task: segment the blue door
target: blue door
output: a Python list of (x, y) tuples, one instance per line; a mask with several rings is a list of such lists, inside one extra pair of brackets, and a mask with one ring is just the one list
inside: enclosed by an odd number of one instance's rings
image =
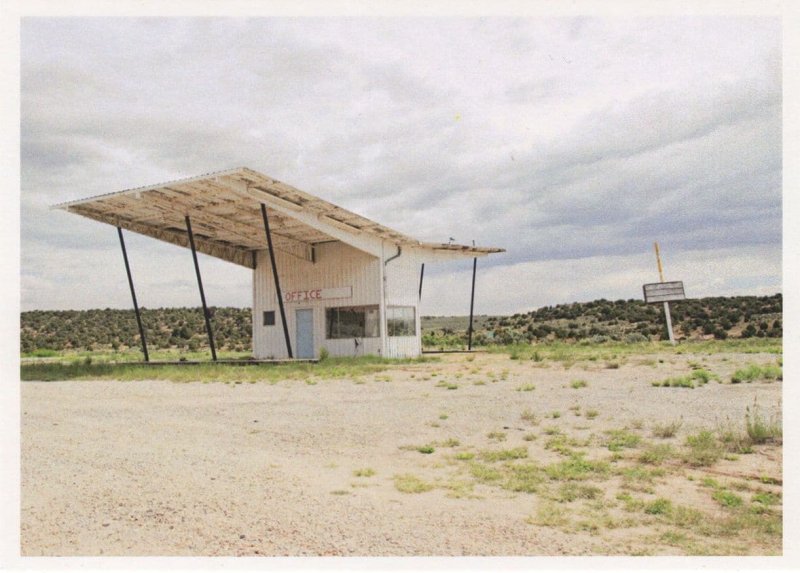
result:
[(313, 309), (296, 309), (296, 358), (314, 358), (313, 313)]

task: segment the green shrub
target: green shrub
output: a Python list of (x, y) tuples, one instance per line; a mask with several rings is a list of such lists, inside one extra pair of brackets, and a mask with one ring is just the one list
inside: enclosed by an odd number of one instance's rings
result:
[(721, 446), (712, 432), (708, 430), (702, 430), (696, 434), (687, 436), (686, 441), (689, 450), (685, 452), (683, 458), (684, 462), (694, 466), (709, 466), (719, 460), (723, 453)]
[(659, 498), (646, 504), (644, 508), (644, 512), (648, 514), (655, 515), (668, 515), (672, 510), (672, 503), (670, 500), (663, 498)]
[(736, 370), (731, 379), (731, 383), (736, 384), (743, 382), (749, 383), (755, 381), (764, 380), (769, 381), (778, 380), (782, 380), (782, 369), (779, 365), (769, 364), (760, 366), (755, 364), (750, 364), (744, 368)]
[(731, 492), (721, 489), (717, 489), (712, 495), (713, 499), (725, 507), (732, 508), (741, 506), (743, 502), (741, 497)]

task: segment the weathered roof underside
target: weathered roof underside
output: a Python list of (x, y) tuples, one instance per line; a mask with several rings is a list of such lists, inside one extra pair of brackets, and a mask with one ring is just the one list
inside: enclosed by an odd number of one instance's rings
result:
[(450, 252), (478, 256), (504, 251), (500, 249), (447, 244), (424, 243), (314, 196), (246, 168), (231, 170), (98, 196), (53, 206), (96, 220), (184, 247), (189, 247), (185, 216), (190, 215), (197, 251), (251, 268), (255, 266), (254, 251), (266, 249), (266, 239), (260, 207), (263, 202), (269, 209), (269, 219), (274, 248), (308, 259), (313, 244), (334, 240), (356, 239), (361, 235), (370, 235), (400, 246), (412, 246), (443, 253)]

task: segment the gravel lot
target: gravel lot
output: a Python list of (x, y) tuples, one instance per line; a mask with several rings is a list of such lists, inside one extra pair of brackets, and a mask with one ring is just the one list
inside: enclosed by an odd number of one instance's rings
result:
[[(668, 525), (646, 512), (625, 514), (618, 496), (623, 491), (646, 500), (663, 497), (721, 516), (725, 510), (699, 482), (706, 475), (728, 484), (749, 484), (744, 498), (763, 488), (780, 495), (781, 445), (757, 446), (755, 452), (722, 459), (709, 469), (672, 465), (667, 473), (642, 486), (615, 476), (593, 483), (603, 490), (601, 498), (618, 521), (598, 521), (601, 527), (581, 525), (582, 501), (556, 504), (572, 514), (571, 525), (541, 525), (541, 511), (549, 503), (544, 494), (511, 490), (471, 478), (469, 462), (455, 456), (495, 449), (528, 448), (528, 461), (545, 466), (566, 458), (545, 444), (554, 428), (582, 444), (588, 458), (610, 460), (612, 467), (632, 460), (648, 443), (659, 442), (682, 448), (688, 433), (729, 423), (742, 427), (746, 408), (756, 400), (764, 415), (780, 413), (782, 383), (721, 384), (713, 381), (699, 388), (655, 388), (651, 382), (691, 371), (687, 363), (697, 361), (727, 382), (737, 366), (775, 362), (774, 355), (649, 355), (625, 357), (615, 369), (613, 364), (587, 362), (565, 367), (562, 363), (513, 360), (501, 355), (446, 355), (438, 362), (409, 365), (355, 379), (288, 381), (249, 384), (85, 381), (22, 383), (22, 555), (268, 555), (602, 555), (712, 553), (781, 554), (780, 535), (773, 540), (670, 542)], [(641, 444), (621, 451), (615, 460), (604, 439), (607, 431), (625, 428), (642, 438)], [(402, 493), (395, 478), (410, 474), (433, 487), (428, 492)], [(660, 441), (652, 436), (652, 425), (683, 420), (676, 437)], [(418, 447), (433, 443), (434, 453), (420, 453)], [(537, 414), (534, 421), (520, 417), (526, 410)], [(575, 379), (585, 380), (587, 387), (572, 388)]]

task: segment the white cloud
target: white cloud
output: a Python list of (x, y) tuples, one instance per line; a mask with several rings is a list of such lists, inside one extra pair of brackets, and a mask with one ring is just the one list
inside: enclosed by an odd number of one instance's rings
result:
[[(480, 262), (484, 270), (503, 274), (507, 284), (525, 284), (530, 301), (515, 297), (491, 299), (494, 313), (605, 293), (608, 298), (623, 297), (630, 287), (623, 278), (600, 289), (582, 261), (642, 256), (653, 240), (671, 240), (674, 253), (781, 251), (781, 67), (780, 20), (772, 18), (665, 17), (616, 19), (589, 18), (89, 19), (27, 19), (22, 25), (22, 308), (126, 306), (126, 295), (113, 294), (125, 280), (96, 279), (102, 261), (113, 266), (117, 247), (113, 229), (45, 209), (51, 203), (242, 165), (246, 165), (424, 240), (458, 240), (508, 248), (508, 253)], [(137, 284), (160, 304), (196, 305), (196, 294), (161, 283), (161, 268), (174, 280), (192, 278), (192, 268), (178, 272), (171, 261), (185, 253), (150, 242), (140, 244), (153, 270), (137, 272)], [(250, 296), (242, 270), (205, 272), (208, 281), (220, 280), (220, 304), (247, 305)], [(775, 287), (775, 273), (761, 273), (762, 283), (742, 269), (708, 289), (708, 294), (754, 292)], [(537, 283), (530, 265), (549, 265), (576, 273), (557, 287)]]

